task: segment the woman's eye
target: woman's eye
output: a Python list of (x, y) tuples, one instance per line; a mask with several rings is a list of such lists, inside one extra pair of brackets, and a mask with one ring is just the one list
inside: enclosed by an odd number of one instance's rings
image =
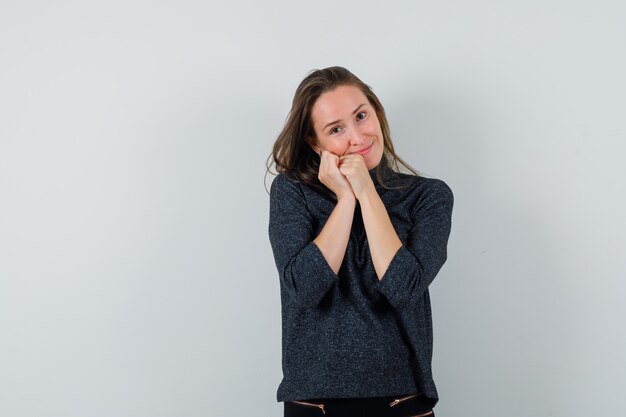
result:
[(340, 132), (341, 130), (341, 128), (339, 127), (335, 127), (331, 129), (330, 133), (332, 134), (336, 134)]
[(360, 120), (364, 119), (366, 117), (366, 113), (365, 112), (361, 112), (357, 114), (357, 119)]

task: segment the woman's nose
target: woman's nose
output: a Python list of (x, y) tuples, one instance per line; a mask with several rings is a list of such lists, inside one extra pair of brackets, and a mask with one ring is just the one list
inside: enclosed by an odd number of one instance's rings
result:
[(351, 129), (349, 133), (349, 143), (352, 145), (358, 145), (362, 144), (364, 140), (364, 136), (356, 129)]

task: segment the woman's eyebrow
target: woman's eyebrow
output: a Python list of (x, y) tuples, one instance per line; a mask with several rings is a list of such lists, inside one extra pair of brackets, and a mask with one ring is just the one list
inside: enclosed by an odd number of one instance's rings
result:
[[(337, 120), (326, 124), (323, 128), (322, 130), (324, 130), (328, 127), (341, 121), (342, 120)], [(362, 103), (353, 111), (353, 115), (357, 113), (361, 108), (362, 107), (366, 105), (366, 103)]]

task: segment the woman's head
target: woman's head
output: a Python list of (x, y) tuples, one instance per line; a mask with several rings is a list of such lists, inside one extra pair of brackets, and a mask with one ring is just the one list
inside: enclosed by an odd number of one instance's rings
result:
[(380, 164), (384, 148), (384, 134), (375, 108), (359, 87), (352, 85), (341, 85), (320, 95), (315, 102), (311, 110), (310, 121), (314, 134), (307, 138), (307, 143), (317, 154), (323, 149), (339, 156), (350, 154), (361, 154), (369, 170)]
[(319, 150), (324, 149), (340, 155), (363, 151), (363, 156), (369, 169), (376, 167), (395, 165), (399, 162), (415, 174), (418, 174), (395, 154), (384, 109), (378, 98), (369, 87), (347, 69), (340, 67), (330, 67), (313, 71), (302, 81), (296, 90), (289, 115), (284, 127), (276, 140), (271, 156), (278, 172), (286, 172), (301, 181), (310, 185), (320, 185), (317, 176), (320, 161)]

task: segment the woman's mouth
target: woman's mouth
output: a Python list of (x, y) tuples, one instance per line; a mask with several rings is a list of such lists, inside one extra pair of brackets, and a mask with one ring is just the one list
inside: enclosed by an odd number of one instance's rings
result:
[(354, 154), (358, 154), (363, 155), (367, 154), (369, 152), (373, 145), (373, 143), (368, 146), (368, 147), (356, 152), (354, 152)]

